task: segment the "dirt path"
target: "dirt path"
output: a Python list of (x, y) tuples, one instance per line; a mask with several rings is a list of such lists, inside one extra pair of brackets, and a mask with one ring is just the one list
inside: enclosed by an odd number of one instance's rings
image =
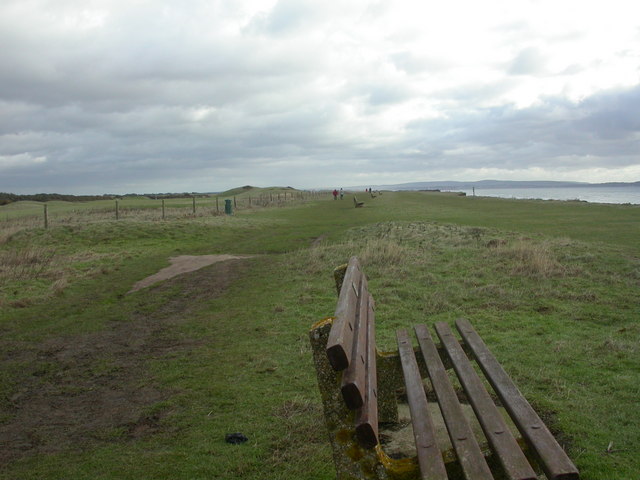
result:
[(128, 441), (149, 435), (162, 433), (166, 428), (161, 421), (173, 412), (161, 409), (149, 414), (149, 407), (169, 398), (174, 392), (160, 385), (148, 371), (148, 362), (189, 351), (203, 342), (203, 338), (187, 338), (178, 334), (179, 326), (190, 319), (193, 311), (199, 309), (203, 303), (220, 296), (234, 280), (241, 276), (247, 267), (247, 263), (231, 256), (207, 256), (211, 267), (203, 268), (205, 262), (188, 262), (175, 270), (176, 274), (192, 271), (190, 275), (180, 275), (156, 287), (160, 295), (164, 290), (173, 291), (179, 285), (179, 293), (167, 297), (160, 306), (153, 302), (154, 294), (139, 297), (127, 320), (110, 323), (103, 331), (82, 334), (51, 337), (38, 344), (0, 338), (0, 368), (7, 367), (14, 372), (20, 367), (15, 389), (10, 394), (0, 416), (0, 472), (5, 464), (32, 455), (85, 450), (104, 443)]
[(224, 261), (237, 259), (250, 258), (250, 256), (244, 256), (228, 255), (207, 255), (195, 256), (185, 255), (169, 258), (171, 265), (148, 277), (136, 283), (128, 293), (134, 292), (158, 282), (163, 281), (184, 273), (195, 271), (212, 264)]

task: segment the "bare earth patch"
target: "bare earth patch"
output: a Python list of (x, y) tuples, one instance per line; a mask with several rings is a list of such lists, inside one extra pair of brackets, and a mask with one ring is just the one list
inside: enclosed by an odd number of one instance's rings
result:
[(158, 282), (163, 281), (181, 274), (191, 272), (202, 268), (211, 264), (228, 260), (237, 259), (249, 258), (249, 256), (221, 255), (207, 255), (195, 256), (184, 255), (180, 256), (169, 258), (171, 265), (161, 270), (157, 273), (146, 278), (136, 283), (132, 288), (129, 293), (134, 292)]
[[(175, 393), (154, 379), (146, 366), (149, 361), (177, 356), (201, 344), (203, 339), (187, 338), (179, 333), (179, 327), (206, 301), (220, 296), (246, 268), (246, 262), (226, 256), (227, 260), (174, 278), (151, 288), (150, 294), (136, 299), (138, 303), (126, 320), (109, 323), (103, 331), (82, 334), (51, 337), (37, 344), (0, 338), (0, 368), (16, 372), (16, 387), (9, 395), (8, 406), (0, 417), (0, 467), (25, 456), (84, 450), (104, 443), (132, 441), (149, 435), (170, 432), (164, 419), (173, 413), (160, 405)], [(154, 293), (175, 292), (177, 285), (180, 291), (159, 305), (153, 302)]]

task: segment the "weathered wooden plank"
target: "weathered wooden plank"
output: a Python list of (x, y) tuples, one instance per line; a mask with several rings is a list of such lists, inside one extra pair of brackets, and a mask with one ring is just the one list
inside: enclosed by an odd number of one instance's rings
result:
[(421, 377), (411, 342), (405, 329), (401, 329), (396, 332), (397, 341), (407, 393), (418, 460), (422, 478), (426, 480), (447, 480), (447, 475), (441, 452), (437, 444), (432, 420), (428, 408), (428, 404)]
[(493, 477), (473, 432), (465, 416), (456, 394), (426, 325), (418, 325), (414, 328), (431, 382), (438, 398), (438, 403), (441, 411), (453, 446), (466, 478), (474, 480), (493, 480)]
[(451, 362), (461, 384), (492, 449), (497, 456), (508, 478), (514, 480), (536, 480), (537, 476), (505, 422), (479, 377), (471, 364), (448, 324), (443, 322), (435, 324), (436, 332)]
[(487, 346), (467, 320), (461, 319), (456, 321), (456, 326), (465, 342), (471, 350), (476, 360), (498, 396), (531, 449), (538, 455), (543, 470), (550, 480), (579, 480), (579, 472), (543, 422), (489, 350)]
[(357, 259), (354, 255), (349, 261), (338, 300), (335, 316), (329, 335), (327, 346), (327, 355), (332, 368), (337, 371), (343, 370), (348, 367), (352, 357), (352, 350), (357, 310), (357, 302), (360, 289), (360, 281), (363, 276)]
[(364, 403), (366, 383), (367, 332), (368, 326), (368, 302), (369, 296), (366, 279), (363, 274), (361, 279), (355, 324), (355, 332), (353, 340), (351, 359), (349, 365), (343, 374), (341, 386), (341, 392), (346, 404), (348, 408), (353, 410), (361, 407)]
[(375, 323), (374, 302), (371, 295), (367, 293), (367, 330), (366, 341), (367, 345), (366, 356), (366, 383), (364, 403), (363, 407), (358, 411), (355, 422), (356, 434), (361, 445), (365, 448), (374, 448), (378, 443), (378, 406), (377, 383), (376, 349), (375, 336)]

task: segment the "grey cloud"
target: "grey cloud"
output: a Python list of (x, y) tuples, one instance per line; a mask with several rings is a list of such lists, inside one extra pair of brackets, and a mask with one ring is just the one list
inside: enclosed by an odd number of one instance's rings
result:
[[(580, 128), (604, 140), (620, 140), (624, 142), (640, 134), (640, 86), (626, 91), (603, 92), (588, 98), (582, 102), (581, 107), (587, 113), (577, 122)], [(640, 149), (635, 149), (636, 154)], [(622, 142), (621, 147), (626, 144)]]
[(303, 29), (309, 28), (330, 18), (331, 5), (310, 0), (279, 0), (271, 10), (267, 13), (261, 13), (253, 18), (247, 28), (247, 32), (254, 33), (264, 33), (270, 35), (286, 35), (295, 33)]
[(512, 77), (506, 77), (498, 81), (488, 82), (478, 82), (455, 87), (442, 89), (434, 92), (434, 97), (442, 99), (459, 110), (476, 109), (484, 104), (493, 103), (506, 91), (512, 88), (516, 84), (516, 80)]
[(363, 85), (358, 87), (359, 91), (362, 92), (372, 106), (384, 106), (402, 102), (412, 97), (412, 92), (406, 85), (390, 83), (379, 83), (368, 85)]
[(577, 163), (602, 162), (603, 157), (609, 166), (627, 166), (637, 164), (640, 150), (640, 122), (637, 113), (640, 103), (640, 85), (632, 88), (614, 90), (594, 95), (577, 104), (558, 97), (547, 98), (543, 103), (524, 109), (507, 106), (482, 109), (451, 116), (445, 120), (438, 119), (410, 124), (413, 138), (422, 145), (429, 145), (425, 150), (432, 158), (434, 150), (441, 153), (456, 149), (460, 152), (451, 160), (464, 167), (480, 166), (502, 168), (524, 168), (532, 166), (559, 167), (559, 159), (575, 158)]
[[(353, 67), (321, 43), (335, 22), (342, 22), (341, 4), (282, 1), (268, 11), (251, 18), (232, 2), (206, 2), (187, 7), (156, 8), (154, 3), (127, 5), (110, 13), (101, 27), (88, 30), (63, 29), (46, 22), (47, 12), (15, 25), (0, 16), (0, 121), (0, 190), (17, 191), (50, 188), (70, 193), (84, 189), (84, 193), (124, 192), (148, 186), (146, 191), (174, 189), (209, 190), (213, 181), (252, 183), (258, 179), (269, 184), (327, 185), (338, 178), (455, 168), (556, 165), (561, 156), (608, 165), (637, 165), (639, 88), (601, 92), (576, 105), (560, 98), (548, 98), (528, 109), (483, 106), (500, 104), (501, 95), (522, 80), (515, 75), (494, 80), (471, 79), (464, 85), (428, 93), (430, 97), (418, 98), (422, 79), (452, 68), (433, 51), (419, 51), (401, 43), (372, 55), (376, 60), (356, 61)], [(408, 123), (403, 131), (395, 116), (393, 129), (384, 131), (385, 113), (400, 102), (429, 101), (442, 117)], [(507, 66), (515, 73), (539, 74), (545, 70), (541, 52), (525, 49)], [(379, 3), (374, 11), (347, 6), (350, 21), (384, 21), (382, 14), (391, 3)], [(349, 38), (350, 55), (367, 51), (357, 38)], [(48, 3), (50, 9), (77, 9), (78, 2)]]
[(508, 67), (508, 72), (513, 75), (542, 75), (545, 71), (545, 59), (539, 50), (534, 47), (529, 47), (519, 52), (514, 59), (513, 59)]
[(432, 72), (430, 73), (445, 71), (451, 67), (451, 63), (444, 59), (426, 55), (416, 55), (414, 52), (406, 51), (407, 50), (393, 53), (390, 58), (393, 64), (399, 69), (411, 74), (427, 72)]
[[(187, 121), (187, 112), (180, 108), (152, 108), (97, 116), (80, 128), (84, 115), (81, 110), (66, 109), (65, 126), (57, 132), (38, 130), (0, 137), (1, 155), (30, 151), (32, 156), (47, 156), (50, 161), (2, 171), (2, 190), (13, 184), (28, 188), (44, 176), (56, 188), (91, 184), (112, 185), (105, 190), (115, 190), (137, 178), (144, 178), (149, 185), (169, 178), (185, 182), (197, 171), (203, 179), (220, 175), (265, 175), (279, 165), (291, 165), (290, 177), (305, 178), (300, 168), (308, 175), (325, 175), (328, 165), (346, 161), (371, 175), (386, 175), (401, 171), (425, 171), (456, 168), (499, 168), (558, 167), (560, 157), (565, 166), (598, 166), (604, 157), (609, 166), (637, 165), (637, 153), (640, 149), (640, 122), (635, 114), (640, 106), (640, 85), (630, 89), (610, 91), (592, 96), (577, 104), (558, 98), (548, 98), (541, 104), (520, 110), (510, 106), (450, 111), (448, 117), (415, 122), (408, 125), (406, 134), (379, 146), (371, 140), (350, 136), (350, 132), (336, 132), (334, 125), (340, 122), (340, 106), (309, 105), (283, 112), (253, 117), (248, 109), (239, 118), (235, 111), (218, 111), (197, 121)], [(349, 168), (340, 163), (339, 170), (348, 175)], [(48, 111), (52, 122), (57, 115)]]
[(27, 31), (23, 28), (4, 25), (0, 29), (0, 42), (4, 48), (0, 50), (2, 98), (50, 106), (81, 104), (92, 109), (123, 110), (151, 104), (196, 104), (203, 103), (220, 105), (235, 101), (243, 101), (247, 96), (264, 90), (275, 78), (282, 84), (315, 71), (322, 62), (322, 55), (311, 55), (304, 41), (294, 45), (268, 41), (249, 35), (234, 35), (217, 32), (214, 20), (207, 35), (187, 30), (172, 18), (155, 19), (146, 15), (139, 15), (148, 22), (144, 26), (134, 12), (128, 12), (89, 34)]

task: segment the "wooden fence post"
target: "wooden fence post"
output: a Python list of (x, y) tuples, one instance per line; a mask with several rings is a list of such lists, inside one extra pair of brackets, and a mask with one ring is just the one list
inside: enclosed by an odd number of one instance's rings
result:
[(220, 213), (219, 212), (219, 198), (220, 197), (216, 196), (216, 212)]
[(193, 201), (193, 209), (192, 209), (194, 216), (196, 212), (196, 200), (194, 195), (192, 199)]
[(165, 201), (166, 200), (162, 199), (162, 218), (164, 221), (165, 217)]
[(47, 229), (48, 229), (48, 205), (46, 204), (44, 204), (44, 228)]
[(119, 204), (118, 200), (115, 200), (115, 216), (116, 220), (119, 220)]
[(238, 209), (237, 208), (236, 196), (233, 197), (234, 201), (234, 209)]

